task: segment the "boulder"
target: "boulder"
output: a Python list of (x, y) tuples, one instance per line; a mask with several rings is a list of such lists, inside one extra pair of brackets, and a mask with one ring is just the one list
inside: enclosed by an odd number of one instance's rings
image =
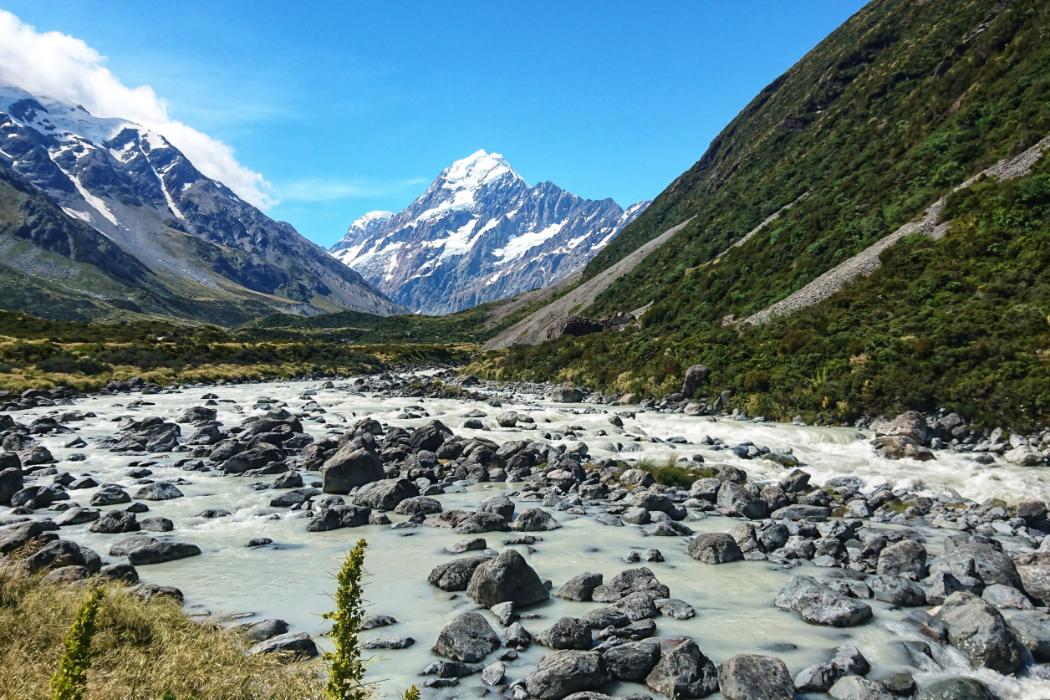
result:
[(639, 682), (646, 678), (659, 660), (661, 652), (660, 642), (654, 638), (625, 643), (611, 647), (602, 652), (602, 657), (609, 673), (613, 680)]
[(592, 640), (590, 627), (579, 619), (570, 617), (561, 617), (549, 627), (538, 634), (536, 640), (542, 645), (552, 649), (561, 650), (567, 649), (588, 650), (592, 647)]
[(670, 698), (701, 698), (718, 691), (718, 672), (712, 661), (703, 653), (693, 640), (685, 640), (670, 648), (663, 650), (660, 659), (645, 679), (645, 683), (649, 688)]
[(938, 680), (923, 690), (916, 696), (916, 700), (996, 700), (997, 696), (990, 691), (986, 685), (977, 679), (961, 677)]
[(1017, 558), (1015, 562), (1016, 570), (1022, 582), (1024, 591), (1030, 596), (1046, 604), (1050, 604), (1050, 551), (1038, 551), (1024, 554)]
[[(0, 473), (0, 505), (9, 506), (13, 495), (24, 488), (23, 477), (20, 466), (4, 468)], [(13, 457), (17, 460), (17, 455), (13, 453), (8, 453)]]
[(431, 571), (428, 577), (428, 582), (439, 589), (450, 592), (466, 590), (476, 569), (491, 558), (486, 556), (476, 556), (457, 559), (440, 564)]
[(721, 664), (719, 671), (719, 684), (723, 697), (727, 700), (749, 700), (753, 698), (763, 698), (763, 700), (794, 700), (795, 689), (792, 679), (784, 662), (777, 658), (751, 654), (741, 654), (732, 657)]
[(779, 608), (796, 612), (802, 620), (808, 623), (838, 627), (854, 626), (868, 621), (872, 616), (872, 610), (868, 605), (834, 591), (810, 576), (794, 576), (774, 600), (774, 605)]
[(107, 512), (99, 518), (93, 522), (89, 529), (92, 532), (109, 534), (133, 532), (140, 530), (140, 526), (134, 513), (112, 510)]
[(474, 571), (467, 589), (468, 594), (475, 602), (487, 608), (505, 601), (513, 602), (516, 607), (523, 607), (544, 601), (549, 598), (549, 592), (534, 570), (516, 550), (508, 549), (493, 559), (483, 563)]
[(385, 475), (379, 457), (365, 449), (354, 447), (352, 443), (348, 443), (325, 461), (321, 468), (322, 488), (325, 493), (347, 494), (355, 488), (383, 479)]
[(1023, 646), (1030, 652), (1035, 660), (1043, 663), (1050, 662), (1050, 615), (1040, 610), (1018, 610), (1009, 612), (1008, 620), (1010, 625), (1018, 637)]
[(136, 548), (129, 551), (127, 555), (130, 563), (135, 566), (161, 563), (194, 556), (202, 554), (200, 548), (193, 544), (167, 541), (155, 541)]
[(912, 540), (905, 539), (884, 547), (879, 555), (877, 566), (878, 575), (899, 576), (915, 580), (923, 579), (927, 574), (927, 555), (925, 547), (921, 544)]
[(489, 653), (500, 647), (500, 640), (484, 616), (477, 612), (467, 612), (459, 615), (442, 629), (433, 648), (434, 653), (452, 660), (469, 663), (481, 662)]
[(419, 496), (419, 489), (414, 483), (406, 479), (384, 479), (363, 485), (354, 495), (352, 502), (356, 505), (382, 511), (394, 510), (400, 503), (406, 499)]
[(869, 672), (870, 666), (865, 658), (856, 647), (839, 647), (832, 659), (803, 669), (794, 679), (795, 687), (802, 692), (826, 692), (842, 677), (850, 675), (864, 676)]
[(958, 592), (948, 596), (936, 617), (946, 625), (948, 632), (948, 641), (965, 655), (974, 667), (987, 667), (1004, 674), (1012, 674), (1022, 665), (1022, 645), (1002, 615), (996, 608), (972, 593)]
[(691, 557), (708, 564), (719, 564), (741, 560), (743, 556), (741, 550), (732, 536), (727, 533), (707, 533), (698, 535), (691, 540), (688, 547), (688, 552)]
[(290, 658), (310, 658), (318, 656), (317, 646), (307, 633), (302, 632), (298, 633), (287, 633), (278, 635), (252, 645), (247, 652), (252, 655), (277, 653), (286, 655)]
[(536, 670), (525, 678), (525, 687), (531, 697), (542, 699), (560, 699), (580, 691), (595, 690), (608, 681), (610, 677), (600, 654), (596, 651), (564, 650), (547, 655), (540, 662)]
[(835, 700), (895, 700), (895, 696), (879, 683), (871, 681), (856, 675), (848, 675), (839, 679), (829, 690), (828, 695)]
[(595, 588), (602, 584), (603, 579), (603, 575), (599, 573), (585, 573), (572, 578), (560, 587), (554, 592), (554, 596), (568, 600), (581, 601), (590, 601)]
[(706, 383), (710, 374), (709, 368), (702, 364), (695, 364), (686, 369), (681, 392), (684, 399), (692, 399), (697, 390)]
[(93, 573), (99, 571), (101, 567), (101, 560), (97, 553), (72, 541), (62, 540), (53, 540), (25, 559), (28, 568), (32, 573), (46, 569), (55, 569), (70, 566), (81, 566)]
[(524, 532), (549, 531), (562, 527), (549, 513), (539, 508), (529, 508), (520, 513), (510, 526), (512, 530)]

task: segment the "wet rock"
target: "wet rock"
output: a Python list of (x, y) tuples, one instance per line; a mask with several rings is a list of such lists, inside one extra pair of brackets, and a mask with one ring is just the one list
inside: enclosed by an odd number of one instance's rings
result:
[(561, 650), (567, 649), (584, 650), (590, 649), (592, 645), (591, 631), (589, 627), (579, 619), (570, 617), (562, 617), (549, 627), (538, 634), (536, 640), (542, 645), (552, 649)]
[(193, 544), (167, 541), (157, 541), (135, 548), (128, 552), (129, 563), (136, 566), (160, 563), (195, 556), (201, 554), (200, 548)]
[(703, 653), (693, 640), (685, 640), (675, 646), (663, 650), (659, 661), (645, 679), (645, 684), (653, 690), (671, 698), (701, 698), (718, 691), (718, 672), (712, 661)]
[(719, 564), (736, 561), (743, 558), (742, 552), (733, 537), (726, 533), (706, 533), (698, 535), (689, 543), (688, 552), (691, 557), (707, 564)]
[(341, 448), (321, 466), (322, 486), (324, 493), (347, 494), (355, 488), (383, 479), (385, 476), (380, 459), (366, 449), (354, 447), (352, 442)]
[(511, 525), (511, 529), (522, 532), (527, 532), (548, 531), (560, 528), (561, 526), (549, 513), (539, 508), (531, 508), (523, 511), (516, 518)]
[(95, 493), (90, 500), (91, 506), (105, 506), (116, 505), (130, 502), (131, 498), (127, 492), (117, 486), (106, 486)]
[(133, 585), (139, 582), (139, 578), (137, 570), (131, 564), (113, 564), (102, 567), (98, 574), (112, 581), (129, 585)]
[(816, 522), (826, 520), (829, 514), (829, 509), (823, 506), (799, 504), (785, 506), (776, 510), (769, 516), (774, 520), (806, 520)]
[(336, 505), (323, 510), (311, 519), (307, 526), (307, 532), (320, 532), (349, 527), (356, 527), (368, 524), (370, 520), (371, 510), (365, 507), (353, 505)]
[(47, 569), (55, 569), (70, 566), (82, 566), (92, 573), (99, 571), (101, 567), (101, 560), (97, 553), (72, 541), (62, 540), (55, 540), (48, 543), (24, 560), (31, 573)]
[(970, 593), (958, 592), (948, 597), (936, 617), (947, 626), (949, 643), (961, 650), (974, 667), (987, 667), (1005, 674), (1013, 673), (1021, 666), (1021, 644), (999, 611), (985, 601)]
[(599, 653), (595, 651), (586, 651), (564, 650), (545, 656), (540, 662), (536, 670), (525, 678), (525, 687), (532, 698), (551, 699), (563, 698), (575, 692), (597, 689), (609, 680), (609, 674)]
[(476, 602), (485, 607), (490, 607), (498, 603), (509, 601), (519, 608), (547, 600), (549, 596), (549, 592), (534, 570), (516, 550), (506, 550), (494, 559), (485, 562), (478, 566), (471, 578), (467, 591), (468, 595)]
[(316, 645), (307, 633), (299, 633), (287, 633), (278, 635), (253, 645), (249, 648), (248, 653), (252, 655), (277, 653), (284, 654), (291, 658), (313, 658), (319, 654)]
[(996, 696), (988, 688), (985, 684), (975, 679), (959, 677), (939, 680), (923, 690), (916, 696), (916, 700), (996, 700)]
[(381, 511), (394, 510), (403, 500), (419, 496), (419, 488), (413, 483), (405, 479), (384, 479), (372, 482), (360, 487), (353, 497), (353, 504)]
[(753, 698), (763, 698), (763, 700), (794, 700), (795, 688), (791, 677), (785, 664), (779, 658), (750, 654), (739, 654), (723, 662), (719, 670), (719, 684), (723, 697), (727, 700), (749, 700)]
[(663, 614), (674, 619), (681, 620), (690, 619), (696, 615), (696, 611), (694, 607), (688, 603), (682, 600), (667, 598), (659, 598), (654, 601), (656, 606), (660, 611)]
[[(24, 488), (22, 472), (20, 466), (12, 466), (0, 470), (0, 505), (11, 505), (12, 496)], [(11, 453), (7, 453), (14, 458), (12, 461), (17, 461), (17, 455)]]
[(1016, 569), (1022, 583), (1024, 591), (1032, 597), (1044, 603), (1050, 603), (1050, 551), (1038, 551), (1024, 554), (1017, 558), (1015, 562)]
[(499, 638), (488, 622), (479, 612), (467, 612), (459, 615), (442, 629), (433, 648), (434, 653), (453, 660), (469, 663), (481, 662), (489, 653), (500, 647)]
[(173, 484), (166, 482), (154, 482), (154, 483), (146, 485), (137, 490), (134, 497), (141, 500), (154, 501), (158, 501), (174, 499), (183, 497), (183, 493)]
[(440, 503), (437, 499), (426, 496), (417, 496), (404, 499), (395, 507), (395, 513), (403, 515), (428, 515), (442, 512), (442, 507)]
[(302, 504), (319, 495), (322, 492), (318, 489), (310, 487), (296, 488), (279, 495), (270, 500), (270, 507), (284, 507), (288, 508)]
[(99, 510), (79, 507), (74, 507), (66, 510), (54, 518), (54, 523), (60, 526), (70, 526), (83, 524), (95, 521), (99, 519), (101, 514)]
[(1009, 623), (1023, 645), (1032, 655), (1035, 660), (1041, 662), (1050, 662), (1050, 615), (1042, 611), (1029, 610), (1011, 612), (1008, 617)]
[(110, 534), (119, 533), (135, 532), (139, 530), (140, 526), (134, 513), (130, 513), (126, 511), (108, 511), (93, 523), (89, 528), (91, 532)]
[(872, 614), (871, 608), (865, 604), (836, 592), (809, 576), (795, 576), (781, 591), (774, 601), (775, 607), (796, 612), (802, 620), (808, 623), (838, 627), (854, 626), (865, 622), (871, 618)]
[(835, 700), (894, 700), (894, 696), (881, 684), (855, 675), (849, 675), (841, 678), (833, 685), (828, 694)]
[(1021, 589), (1023, 585), (1013, 562), (994, 541), (974, 536), (952, 536), (945, 539), (945, 552), (930, 562), (930, 571), (947, 570), (957, 576), (976, 574), (985, 585), (997, 583)]
[(1010, 586), (1005, 586), (1001, 584), (994, 584), (985, 587), (981, 595), (982, 598), (999, 609), (1032, 609), (1033, 605), (1027, 596), (1021, 591)]
[(652, 670), (660, 658), (660, 641), (647, 639), (614, 646), (603, 651), (602, 656), (612, 680), (642, 682)]
[(465, 591), (476, 569), (491, 558), (486, 556), (477, 556), (475, 557), (461, 558), (440, 564), (431, 571), (428, 577), (428, 583), (444, 591)]
[(398, 636), (394, 637), (379, 637), (367, 640), (362, 644), (363, 648), (372, 650), (379, 649), (397, 650), (412, 647), (415, 643), (415, 639), (408, 636)]
[(279, 619), (268, 619), (243, 625), (239, 628), (251, 642), (263, 642), (279, 635), (283, 635), (289, 631), (289, 626), (286, 621)]
[(917, 584), (907, 579), (897, 576), (879, 575), (870, 578), (867, 582), (873, 593), (875, 599), (903, 607), (914, 607), (926, 605), (926, 596), (924, 590)]
[(444, 549), (449, 553), (456, 554), (461, 554), (470, 551), (478, 551), (485, 550), (488, 546), (485, 538), (475, 538), (461, 541), (448, 546)]
[(879, 554), (877, 569), (878, 575), (898, 576), (916, 580), (924, 578), (927, 572), (925, 547), (921, 544), (908, 539), (886, 546)]
[(794, 679), (795, 688), (803, 692), (827, 692), (840, 678), (851, 675), (864, 676), (869, 672), (870, 666), (865, 658), (856, 647), (840, 647), (832, 659), (803, 669)]
[(505, 681), (506, 665), (502, 662), (498, 661), (482, 669), (481, 675), (482, 682), (490, 686), (495, 686), (500, 685)]
[(603, 579), (603, 575), (599, 573), (584, 573), (569, 580), (554, 592), (555, 596), (564, 599), (578, 601), (590, 601), (595, 588), (602, 584)]

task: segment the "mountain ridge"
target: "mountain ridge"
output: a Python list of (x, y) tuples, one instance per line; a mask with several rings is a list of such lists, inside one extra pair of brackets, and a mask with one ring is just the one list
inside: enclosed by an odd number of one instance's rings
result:
[[(288, 225), (271, 219), (219, 182), (206, 177), (162, 135), (126, 120), (94, 117), (82, 108), (35, 96), (14, 86), (0, 86), (0, 165), (49, 199), (70, 219), (89, 226), (151, 270), (173, 296), (186, 297), (182, 309), (227, 307), (221, 317), (247, 319), (263, 308), (290, 313), (316, 313), (349, 309), (384, 314), (404, 311)], [(42, 270), (34, 277), (46, 288), (61, 270)], [(67, 292), (87, 298), (99, 295), (91, 287)], [(13, 225), (22, 214), (11, 211)]]
[(611, 199), (585, 200), (546, 180), (530, 187), (500, 154), (480, 150), (445, 167), (424, 192), (400, 213), (372, 211), (352, 223), (343, 239), (329, 250), (334, 256), (362, 274), (367, 281), (416, 312), (449, 313), (553, 284), (578, 270), (649, 204), (645, 201), (624, 209)]

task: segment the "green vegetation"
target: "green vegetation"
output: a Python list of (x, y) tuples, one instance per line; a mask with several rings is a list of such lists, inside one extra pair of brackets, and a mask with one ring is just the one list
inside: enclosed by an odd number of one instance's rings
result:
[(403, 700), (420, 700), (420, 692), (417, 686), (411, 685), (405, 692), (402, 696)]
[(670, 454), (663, 465), (649, 459), (644, 459), (630, 465), (631, 468), (639, 469), (649, 473), (658, 484), (688, 489), (696, 479), (714, 476), (715, 470), (701, 466), (689, 466), (678, 463), (675, 454)]
[(296, 317), (279, 314), (270, 315), (246, 324), (238, 329), (240, 335), (261, 339), (297, 339), (308, 338), (339, 342), (393, 343), (398, 342), (431, 343), (481, 343), (490, 335), (482, 326), (488, 314), (489, 304), (448, 316), (434, 316), (414, 315), (383, 317), (359, 312), (347, 311), (310, 317)]
[(10, 312), (0, 312), (0, 390), (18, 391), (67, 385), (84, 390), (98, 389), (111, 380), (138, 377), (161, 384), (180, 382), (251, 381), (260, 379), (376, 372), (404, 365), (427, 363), (451, 364), (464, 362), (468, 355), (467, 348), (454, 345), (398, 342), (357, 345), (337, 340), (307, 337), (267, 339), (257, 337), (251, 330), (231, 331), (211, 326), (187, 326), (165, 321), (131, 321), (111, 324), (45, 320)]
[(330, 634), (335, 646), (334, 651), (324, 655), (330, 664), (326, 696), (332, 700), (365, 700), (370, 694), (368, 687), (364, 684), (364, 666), (361, 660), (358, 635), (362, 628), (363, 615), (362, 582), (364, 571), (364, 559), (367, 542), (360, 538), (345, 560), (337, 576), (336, 610), (325, 615), (325, 619), (332, 620), (334, 624)]
[(850, 421), (865, 413), (892, 413), (909, 408), (928, 410), (944, 405), (985, 423), (1029, 427), (1050, 423), (1050, 218), (1050, 159), (1044, 157), (1030, 176), (1005, 183), (985, 182), (951, 196), (945, 209), (953, 230), (940, 241), (914, 236), (883, 252), (881, 267), (822, 304), (759, 327), (690, 326), (668, 334), (661, 318), (645, 316), (641, 329), (563, 340), (550, 346), (520, 347), (478, 362), (473, 370), (512, 379), (566, 378), (606, 390), (658, 395), (679, 389), (685, 367), (699, 361), (712, 368), (708, 394), (731, 389), (735, 404), (751, 412), (786, 419), (799, 412), (812, 419)]
[[(763, 92), (723, 131), (696, 165), (678, 179), (585, 270), (590, 277), (672, 225), (695, 216), (682, 233), (605, 292), (585, 314), (596, 316), (653, 304), (638, 327), (479, 357), (470, 370), (492, 378), (570, 381), (602, 390), (658, 397), (680, 389), (685, 368), (700, 361), (712, 369), (706, 396), (730, 389), (733, 407), (786, 420), (799, 412), (811, 420), (851, 421), (860, 415), (948, 407), (978, 421), (1021, 429), (1050, 423), (1050, 213), (1047, 157), (1027, 177), (1007, 183), (986, 182), (951, 196), (945, 214), (953, 229), (945, 239), (910, 238), (882, 254), (882, 268), (821, 305), (757, 328), (722, 323), (727, 316), (743, 318), (784, 297), (918, 215), (934, 200), (1004, 156), (1017, 154), (1050, 133), (1050, 5), (1030, 0), (1006, 4), (983, 0), (954, 3), (872, 2)], [(716, 257), (772, 213), (805, 193), (809, 195), (745, 244)]]
[(65, 650), (58, 669), (51, 678), (50, 685), (52, 692), (52, 700), (81, 700), (86, 689), (87, 679), (87, 672), (91, 664), (91, 644), (96, 628), (96, 618), (103, 594), (102, 588), (95, 588), (90, 593), (87, 599), (77, 612), (72, 625), (64, 641)]
[[(115, 698), (152, 698), (232, 700), (317, 698), (324, 694), (317, 662), (292, 662), (273, 654), (247, 656), (247, 641), (234, 631), (187, 618), (176, 601), (168, 599), (143, 600), (118, 584), (106, 584), (99, 589), (105, 600), (97, 610), (91, 640), (91, 672), (82, 696), (87, 700), (111, 700)], [(72, 627), (78, 636), (76, 656), (85, 660), (88, 645), (83, 586), (41, 583), (40, 576), (29, 574), (20, 561), (0, 560), (0, 697), (24, 700), (43, 700), (49, 697), (49, 677), (62, 663)]]

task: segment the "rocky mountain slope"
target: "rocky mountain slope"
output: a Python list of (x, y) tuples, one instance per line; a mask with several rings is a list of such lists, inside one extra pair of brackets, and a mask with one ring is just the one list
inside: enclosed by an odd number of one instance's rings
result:
[[(216, 181), (203, 176), (184, 155), (161, 135), (124, 120), (96, 118), (80, 107), (40, 98), (15, 87), (1, 86), (0, 95), (0, 181), (7, 194), (0, 224), (7, 234), (0, 245), (17, 253), (0, 261), (8, 270), (4, 287), (23, 291), (14, 307), (40, 313), (96, 316), (113, 309), (221, 320), (245, 319), (265, 310), (292, 313), (314, 313), (347, 309), (387, 314), (403, 310), (287, 225), (273, 220)], [(55, 245), (56, 229), (65, 231), (66, 245)], [(158, 294), (172, 303), (158, 304), (144, 297)], [(72, 301), (71, 306), (53, 307), (52, 300)], [(115, 274), (123, 290), (110, 286)]]
[(416, 311), (431, 314), (449, 313), (552, 284), (577, 271), (645, 209), (647, 202), (638, 203), (625, 210), (612, 200), (585, 200), (546, 181), (530, 187), (500, 155), (481, 150), (447, 167), (418, 199), (401, 213), (373, 212), (352, 223), (344, 238), (330, 252), (394, 300)]
[[(1050, 422), (1050, 305), (1050, 247), (1050, 159), (1035, 146), (1050, 134), (1050, 6), (1033, 0), (912, 3), (875, 0), (759, 93), (717, 137), (695, 165), (672, 182), (643, 213), (588, 264), (577, 284), (617, 277), (570, 311), (597, 320), (644, 309), (637, 323), (491, 356), (478, 367), (498, 377), (553, 380), (571, 379), (603, 390), (707, 400), (723, 394), (744, 411), (789, 419), (798, 413), (840, 421), (878, 412), (949, 407), (968, 416), (1022, 426)], [(687, 368), (699, 362), (708, 368), (703, 389), (680, 396)], [(512, 343), (546, 337), (542, 329), (523, 323)], [(862, 274), (845, 279), (829, 271), (846, 269), (865, 250)], [(805, 290), (830, 274), (838, 281), (816, 297)], [(554, 325), (547, 308), (532, 309), (532, 322)], [(997, 164), (1026, 163), (1000, 178)], [(645, 264), (621, 268), (645, 249)]]

